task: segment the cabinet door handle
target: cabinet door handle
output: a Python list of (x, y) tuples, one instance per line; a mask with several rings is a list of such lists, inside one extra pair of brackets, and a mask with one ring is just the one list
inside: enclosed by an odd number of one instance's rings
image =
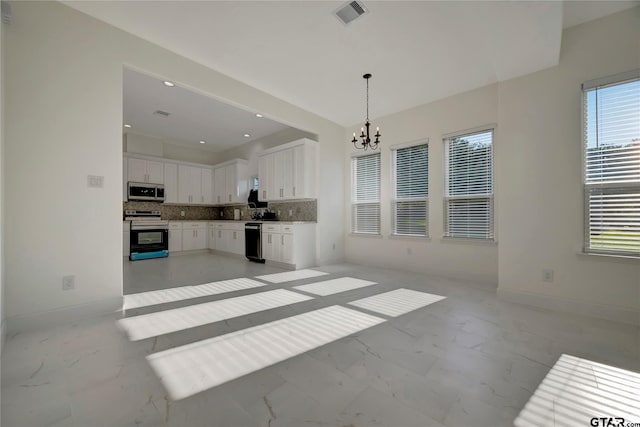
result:
[(293, 186), (293, 190), (292, 191), (294, 197), (296, 194), (296, 188), (297, 187)]
[(229, 198), (229, 202), (231, 202), (232, 197), (230, 193)]
[(266, 198), (266, 190), (263, 190), (263, 200), (267, 199)]
[(237, 238), (236, 233), (238, 232), (234, 231), (233, 233), (233, 237), (235, 241)]
[(284, 235), (281, 235), (281, 245), (284, 245)]

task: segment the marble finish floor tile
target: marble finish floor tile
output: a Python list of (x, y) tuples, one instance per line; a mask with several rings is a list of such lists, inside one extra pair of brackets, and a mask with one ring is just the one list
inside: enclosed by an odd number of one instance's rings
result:
[(297, 303), (313, 299), (314, 298), (283, 289), (274, 290), (220, 300), (136, 316), (124, 318), (118, 321), (119, 326), (126, 332), (130, 340), (135, 341), (149, 338), (212, 323)]
[(434, 303), (446, 298), (442, 296), (400, 288), (396, 290), (373, 296), (348, 303), (351, 305), (374, 312), (393, 317), (399, 316)]
[(149, 355), (147, 359), (165, 386), (172, 400), (179, 400), (303, 353), (330, 342), (382, 323), (383, 319), (338, 306), (324, 308), (207, 340)]
[(308, 269), (301, 269), (303, 270), (289, 271), (285, 272), (266, 275), (257, 276), (256, 278), (262, 280), (267, 281), (271, 283), (281, 283), (304, 279), (312, 278), (327, 275), (328, 273), (316, 270)]
[[(558, 427), (582, 425), (591, 425), (592, 418), (611, 417), (624, 419), (623, 425), (635, 425), (640, 422), (640, 374), (564, 354), (547, 374), (513, 424), (519, 427), (528, 427), (541, 426)], [(611, 421), (612, 425), (619, 425), (620, 419)]]
[(188, 286), (131, 294), (124, 296), (124, 309), (126, 310), (162, 304), (220, 294), (266, 286), (266, 284), (250, 279), (244, 278), (215, 282), (192, 286)]
[(369, 286), (375, 285), (378, 283), (351, 277), (343, 277), (334, 279), (297, 286), (294, 286), (293, 289), (316, 295), (323, 296), (331, 295)]
[[(640, 327), (498, 301), (494, 287), (484, 284), (367, 266), (341, 264), (322, 266), (322, 271), (337, 277), (355, 277), (378, 284), (213, 323), (133, 342), (118, 328), (117, 321), (133, 313), (143, 314), (261, 292), (261, 287), (86, 318), (19, 332), (9, 329), (2, 356), (1, 423), (3, 427), (44, 426), (213, 426), (426, 426), (513, 426), (514, 420), (563, 353), (637, 374), (640, 369)], [(397, 317), (385, 317), (386, 321), (175, 402), (145, 358), (151, 355), (336, 305), (363, 312), (347, 303), (401, 288), (445, 296), (447, 298)], [(217, 254), (200, 253), (166, 258), (124, 263), (124, 294), (128, 294), (277, 273), (284, 269)], [(269, 285), (269, 289), (286, 289), (323, 279), (310, 278)], [(618, 394), (628, 389), (628, 374), (623, 381), (615, 379)], [(566, 396), (557, 401), (562, 411)], [(600, 378), (600, 392), (608, 381)]]

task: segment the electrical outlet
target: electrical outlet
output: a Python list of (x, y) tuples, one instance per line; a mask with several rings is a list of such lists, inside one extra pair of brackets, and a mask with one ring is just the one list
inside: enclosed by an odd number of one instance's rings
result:
[(222, 210), (220, 210), (220, 215), (218, 216), (223, 217), (224, 213), (224, 211)]
[(181, 211), (180, 214), (181, 217), (185, 217), (185, 211)]
[(543, 281), (548, 283), (552, 283), (554, 279), (554, 271), (551, 269), (546, 269), (542, 271), (542, 279)]
[(64, 276), (62, 282), (62, 289), (65, 290), (70, 290), (75, 289), (75, 277), (74, 275), (70, 275), (68, 276)]
[(293, 211), (291, 208), (289, 211), (289, 217), (292, 217), (293, 215)]
[(280, 217), (281, 216), (281, 212), (279, 209), (277, 212), (277, 216)]

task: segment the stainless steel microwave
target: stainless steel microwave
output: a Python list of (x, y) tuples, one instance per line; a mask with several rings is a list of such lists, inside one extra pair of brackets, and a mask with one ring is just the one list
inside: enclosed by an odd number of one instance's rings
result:
[(165, 197), (165, 192), (163, 184), (155, 184), (132, 182), (128, 182), (128, 201), (148, 201), (163, 202)]

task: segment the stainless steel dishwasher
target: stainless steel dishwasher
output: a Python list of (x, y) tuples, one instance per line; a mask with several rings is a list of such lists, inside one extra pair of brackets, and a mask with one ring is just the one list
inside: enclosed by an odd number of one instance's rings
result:
[(245, 256), (251, 261), (261, 263), (265, 263), (265, 261), (262, 257), (261, 232), (261, 228), (262, 224), (257, 222), (251, 223), (245, 223)]

